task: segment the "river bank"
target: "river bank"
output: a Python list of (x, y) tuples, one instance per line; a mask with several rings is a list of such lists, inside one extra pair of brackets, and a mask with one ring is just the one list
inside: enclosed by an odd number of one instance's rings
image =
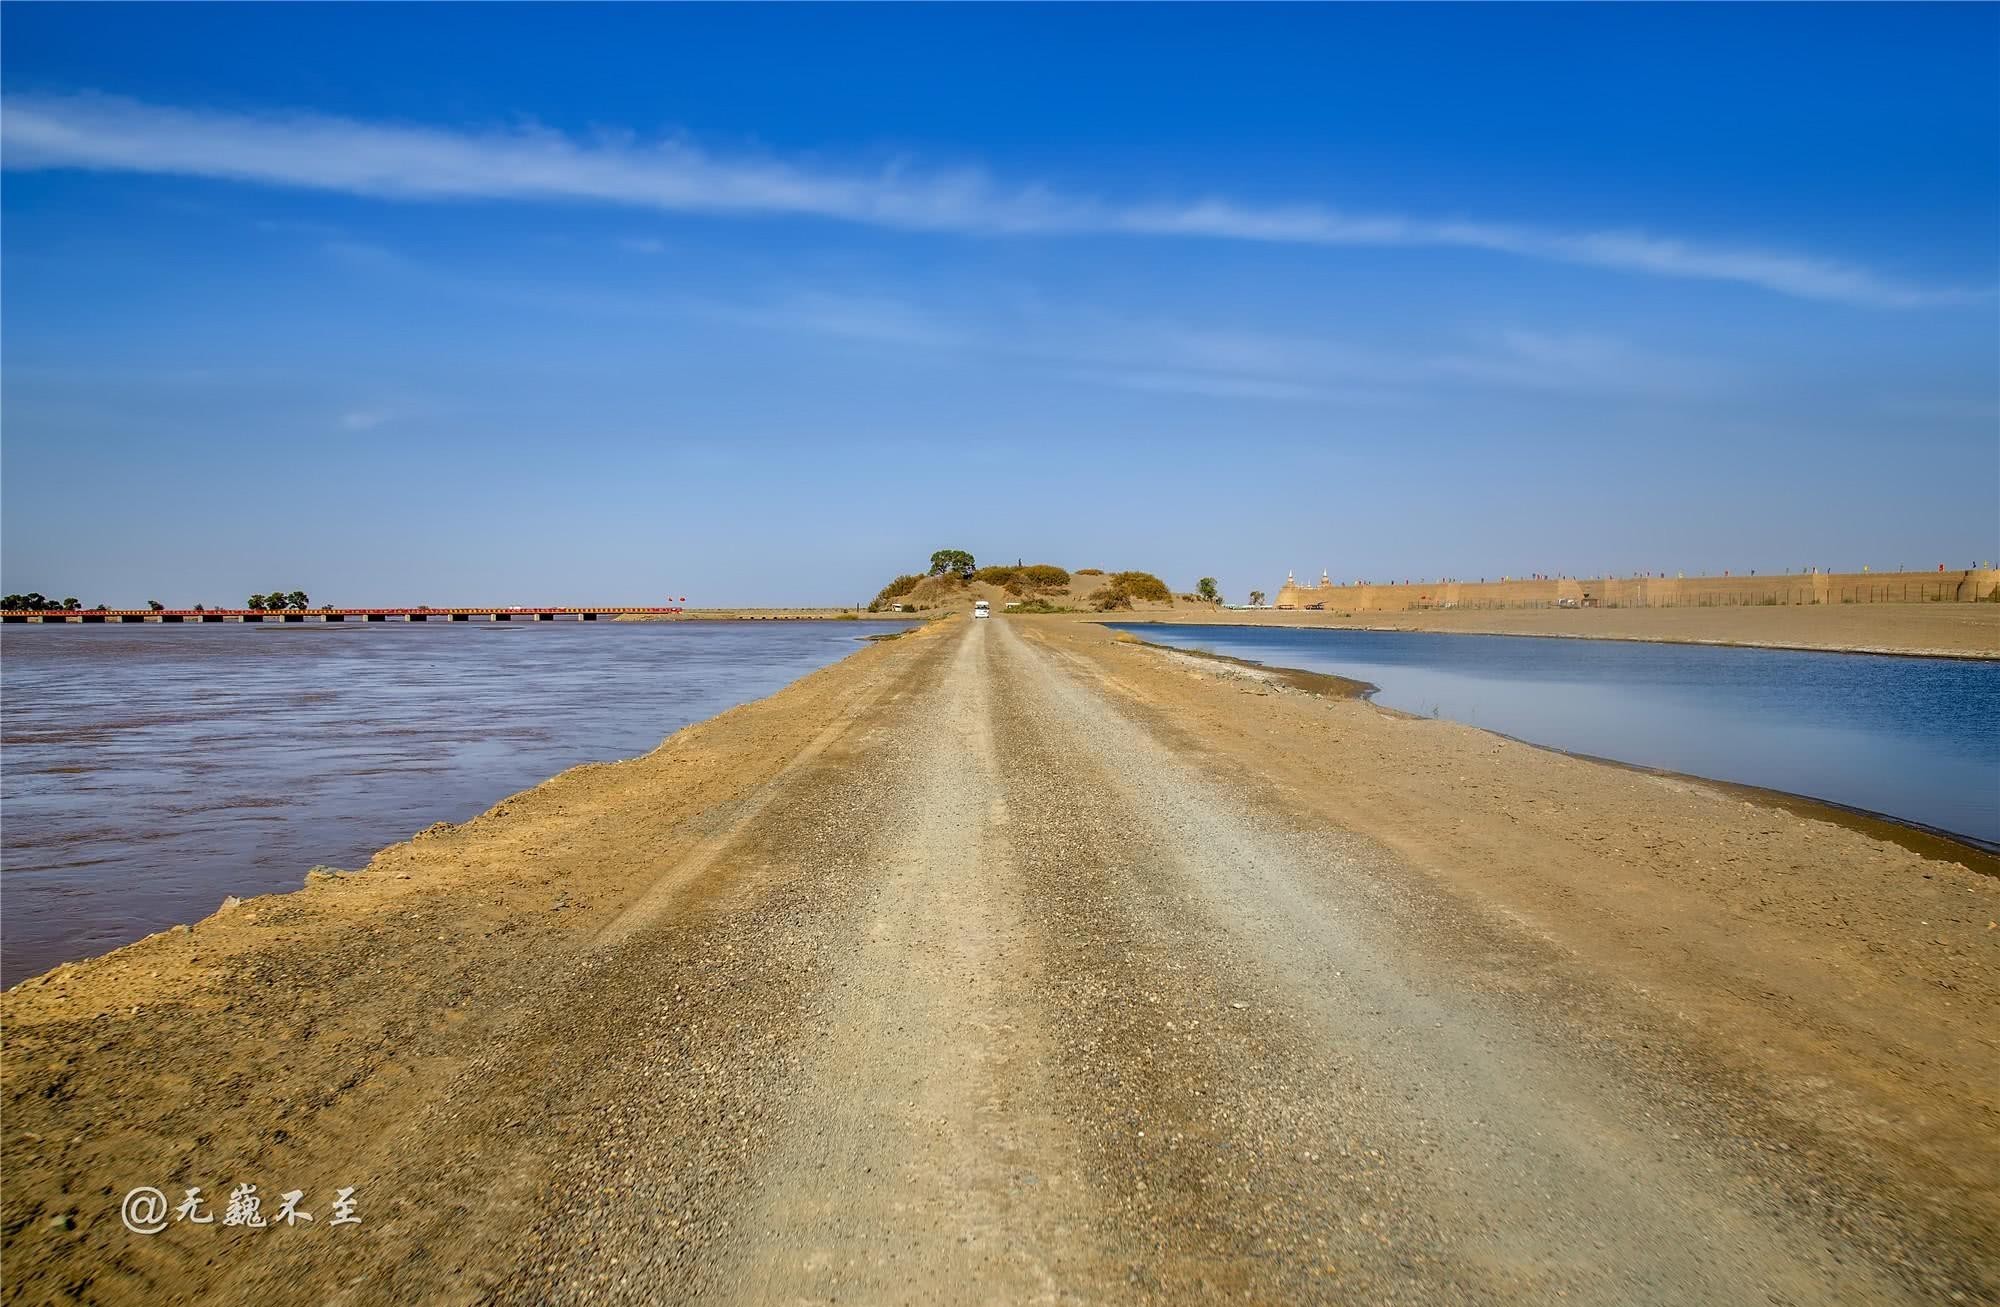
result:
[[(381, 851), (359, 874), (319, 878), (5, 992), (7, 1297), (163, 1301), (745, 1301), (937, 1291), (990, 1298), (1466, 1300), (1926, 1300), (2000, 1291), (1998, 882), (1852, 830), (1677, 780), (1607, 767), (1128, 641), (1090, 622), (1004, 619), (932, 623), (677, 734), (644, 758), (574, 769), (469, 821)], [(256, 1232), (175, 1223), (149, 1238), (118, 1222), (127, 1189), (201, 1187), (214, 1211), (243, 1182), (303, 1192), (320, 1225)], [(337, 1188), (355, 1189), (362, 1225), (325, 1224)]]
[[(1953, 862), (1985, 875), (2000, 877), (2000, 851), (1942, 830), (1782, 790), (1672, 771), (1503, 736), (1511, 742), (1523, 743), (1587, 761), (1700, 785), (1809, 818), (1844, 826), (1904, 847), (1926, 858)], [(1373, 700), (1378, 688), (1367, 681), (1247, 659), (1209, 650), (1153, 644), (1154, 648), (1236, 670), (1239, 677), (1328, 697)], [(1419, 721), (1422, 715), (1376, 704), (1379, 710)]]
[(1120, 624), (1116, 628), (1165, 647), (1242, 657), (1272, 668), (1303, 668), (1369, 682), (1371, 703), (1425, 717), (1440, 717), (1573, 754), (1803, 796), (1950, 835), (1987, 850), (2000, 849), (2000, 665), (1977, 660), (1881, 656), (1674, 643), (1214, 624)]
[(1257, 609), (1217, 609), (1182, 603), (1169, 610), (1120, 615), (1117, 620), (1414, 631), (1730, 645), (1802, 650), (1988, 659), (2000, 658), (2000, 603), (1938, 603), (1599, 609), (1472, 609), (1345, 613), (1333, 611)]

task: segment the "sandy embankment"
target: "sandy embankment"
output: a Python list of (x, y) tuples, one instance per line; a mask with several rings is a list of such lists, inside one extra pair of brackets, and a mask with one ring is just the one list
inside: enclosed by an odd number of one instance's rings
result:
[[(1089, 602), (1088, 588), (1097, 578), (1081, 578), (1069, 591), (1052, 595), (1053, 602), (1078, 609), (1068, 620), (1238, 624), (1550, 636), (2000, 659), (2000, 603), (1873, 604), (1603, 609), (1464, 609), (1411, 612), (1361, 612), (1219, 609), (1196, 603), (1138, 603), (1133, 610), (1099, 614)], [(859, 612), (843, 608), (715, 608), (670, 615), (629, 615), (619, 621), (813, 620), (910, 621), (910, 614)], [(978, 583), (924, 617), (944, 611), (969, 612), (974, 598), (987, 598), (999, 610), (1014, 597), (997, 587)]]
[(1144, 611), (1117, 620), (1345, 628), (1549, 636), (2000, 659), (2000, 603), (1881, 604), (1599, 609), (1510, 609), (1364, 613), (1299, 610), (1219, 610), (1181, 603), (1169, 611)]
[[(677, 735), (644, 759), (572, 771), (469, 822), (383, 851), (362, 873), (262, 899), (5, 994), (5, 1293), (14, 1301), (764, 1301), (809, 1298), (1437, 1301), (1989, 1300), (2000, 1295), (2000, 879), (1698, 784), (1617, 769), (1299, 689), (1284, 677), (1121, 641), (1095, 624), (1030, 618), (932, 624)], [(215, 1211), (236, 1182), (307, 1191), (318, 1229), (124, 1231), (116, 1209), (132, 1185), (202, 1186)], [(335, 1187), (357, 1188), (365, 1224), (329, 1230), (326, 1206)]]
[(875, 622), (912, 620), (899, 614), (874, 614), (852, 608), (806, 607), (739, 608), (695, 608), (672, 614), (626, 614), (614, 619), (621, 622), (672, 622), (778, 620), (853, 621)]

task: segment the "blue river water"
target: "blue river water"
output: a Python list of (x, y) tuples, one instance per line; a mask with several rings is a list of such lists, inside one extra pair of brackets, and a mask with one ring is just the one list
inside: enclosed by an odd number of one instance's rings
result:
[(1459, 721), (1546, 746), (1651, 767), (1781, 790), (1885, 815), (1992, 844), (2000, 843), (2000, 662), (1861, 655), (1574, 639), (1314, 629), (1136, 624), (1125, 627), (1148, 641), (1369, 681), (1379, 687), (1374, 701), (1403, 711)]
[(7, 983), (212, 912), (223, 897), (297, 888), (310, 865), (360, 866), (377, 849), (441, 820), (460, 821), (574, 764), (640, 755), (678, 728), (764, 694), (856, 650), (859, 637), (891, 628), (872, 622), (645, 623), (6, 626), (0, 644), (0, 977)]

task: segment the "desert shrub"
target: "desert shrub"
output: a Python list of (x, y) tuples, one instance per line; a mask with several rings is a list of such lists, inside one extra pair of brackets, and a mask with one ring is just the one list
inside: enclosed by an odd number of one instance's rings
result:
[(1072, 607), (1053, 604), (1046, 599), (1037, 597), (1007, 607), (1004, 611), (1009, 614), (1045, 614), (1070, 613), (1080, 611)]
[(1076, 570), (1075, 576), (1101, 576), (1106, 574), (1103, 569), (1093, 568), (1085, 568)]
[(1047, 590), (1062, 589), (1070, 583), (1071, 575), (1066, 569), (1050, 564), (990, 565), (973, 573), (972, 580), (1004, 588), (1016, 595), (1032, 590)]
[(1110, 611), (1131, 608), (1134, 600), (1172, 603), (1173, 594), (1160, 579), (1150, 573), (1127, 571), (1111, 575), (1106, 583), (1089, 595), (1098, 611)]
[(1172, 592), (1160, 579), (1152, 574), (1140, 571), (1124, 571), (1111, 575), (1109, 583), (1111, 587), (1124, 590), (1131, 598), (1155, 602), (1172, 602)]
[(922, 575), (906, 574), (897, 577), (881, 590), (869, 606), (870, 611), (879, 611), (903, 596), (908, 594), (926, 578)]

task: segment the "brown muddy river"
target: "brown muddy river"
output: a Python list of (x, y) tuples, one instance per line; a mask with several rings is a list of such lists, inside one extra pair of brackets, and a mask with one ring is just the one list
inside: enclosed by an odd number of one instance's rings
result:
[(0, 642), (0, 974), (5, 984), (212, 912), (223, 897), (297, 888), (313, 864), (357, 867), (378, 849), (438, 821), (461, 821), (571, 765), (640, 755), (680, 727), (770, 692), (857, 649), (858, 638), (888, 629), (883, 623), (801, 622), (140, 626), (8, 626)]

